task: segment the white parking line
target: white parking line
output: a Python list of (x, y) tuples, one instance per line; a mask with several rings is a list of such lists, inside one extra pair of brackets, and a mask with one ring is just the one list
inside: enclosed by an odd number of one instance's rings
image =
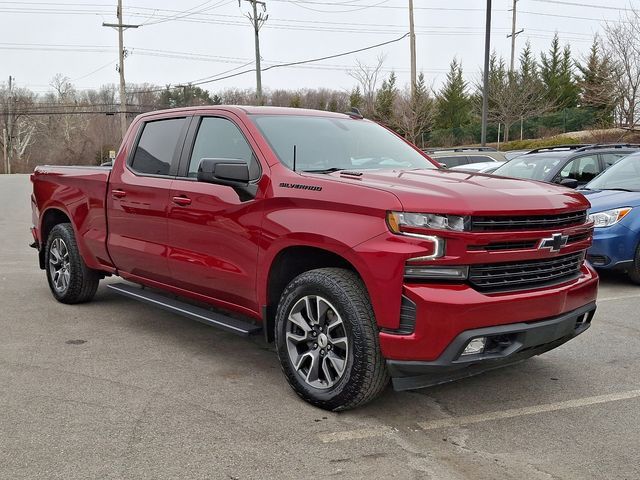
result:
[(614, 297), (610, 297), (598, 298), (597, 301), (598, 302), (608, 301), (621, 300), (633, 298), (640, 298), (640, 294), (634, 294), (630, 295), (620, 296)]
[[(422, 430), (432, 430), (442, 428), (458, 427), (491, 421), (537, 414), (612, 402), (636, 398), (640, 398), (640, 389), (630, 391), (596, 396), (586, 397), (565, 401), (533, 406), (459, 417), (454, 417), (417, 423)], [(365, 429), (351, 430), (320, 434), (318, 436), (321, 442), (330, 443), (378, 437), (396, 433), (398, 430), (388, 425)]]
[(588, 397), (559, 402), (521, 408), (510, 409), (506, 410), (481, 414), (423, 422), (418, 424), (423, 430), (431, 430), (439, 428), (444, 428), (467, 425), (502, 419), (531, 415), (541, 413), (568, 409), (629, 399), (640, 397), (640, 390), (633, 390), (631, 391)]

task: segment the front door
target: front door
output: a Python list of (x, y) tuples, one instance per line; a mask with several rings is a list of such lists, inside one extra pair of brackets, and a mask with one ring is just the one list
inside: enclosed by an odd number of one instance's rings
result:
[(196, 178), (199, 162), (204, 158), (244, 159), (249, 165), (252, 181), (260, 183), (262, 169), (244, 133), (231, 119), (220, 117), (202, 117), (193, 121), (198, 123), (191, 145), (187, 139), (180, 175), (172, 182), (168, 213), (168, 259), (170, 272), (175, 286), (215, 299), (218, 304), (243, 307), (254, 312), (259, 312), (256, 290), (256, 269), (259, 235), (262, 218), (261, 187), (255, 198), (247, 198), (229, 186), (198, 182)]

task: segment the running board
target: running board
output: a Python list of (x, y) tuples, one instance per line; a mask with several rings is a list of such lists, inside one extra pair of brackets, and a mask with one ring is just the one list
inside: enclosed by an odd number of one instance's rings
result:
[(192, 305), (188, 303), (142, 288), (122, 283), (107, 284), (108, 288), (121, 295), (158, 307), (162, 309), (232, 333), (243, 336), (247, 336), (262, 331), (262, 327), (248, 322)]

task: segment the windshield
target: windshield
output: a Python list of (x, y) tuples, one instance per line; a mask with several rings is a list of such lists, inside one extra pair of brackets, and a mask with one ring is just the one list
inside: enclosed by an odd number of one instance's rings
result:
[(548, 173), (566, 156), (550, 156), (546, 155), (542, 156), (533, 154), (531, 155), (524, 155), (516, 158), (498, 167), (493, 173), (495, 175), (517, 178), (537, 180), (543, 181), (547, 179)]
[(408, 144), (383, 127), (372, 122), (347, 118), (271, 115), (260, 115), (252, 118), (282, 163), (293, 170), (294, 146), (296, 154), (296, 171), (322, 172), (349, 169), (361, 170), (376, 169), (433, 169), (438, 168)]
[(595, 190), (609, 190), (614, 189), (634, 191), (640, 191), (640, 154), (633, 154), (622, 159), (606, 170), (603, 173), (587, 184), (585, 188)]

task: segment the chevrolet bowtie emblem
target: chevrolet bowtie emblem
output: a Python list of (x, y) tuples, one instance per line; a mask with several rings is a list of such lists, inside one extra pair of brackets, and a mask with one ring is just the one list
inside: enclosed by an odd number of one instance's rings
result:
[(569, 235), (564, 235), (557, 233), (548, 238), (542, 239), (538, 248), (541, 249), (549, 249), (552, 253), (558, 252), (565, 246), (567, 245), (569, 239)]

